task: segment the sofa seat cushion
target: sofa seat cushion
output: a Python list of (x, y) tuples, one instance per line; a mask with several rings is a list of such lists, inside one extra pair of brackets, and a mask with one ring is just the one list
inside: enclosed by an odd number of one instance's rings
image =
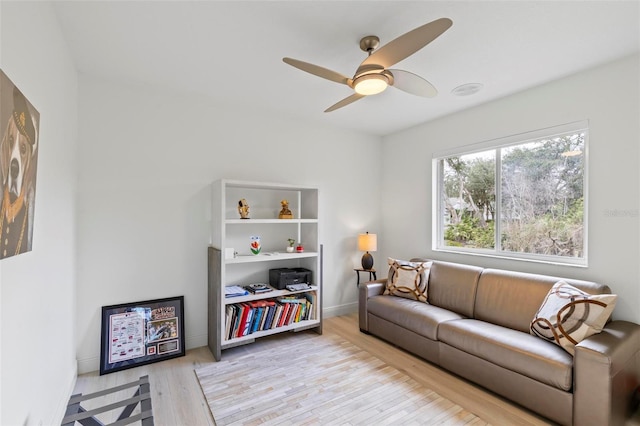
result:
[(444, 343), (497, 365), (530, 378), (565, 391), (571, 391), (573, 378), (573, 357), (558, 346), (523, 332), (507, 328), (475, 319), (463, 319), (441, 323), (438, 332), (437, 338)]
[(368, 312), (432, 340), (437, 340), (438, 331), (438, 327), (442, 322), (465, 318), (456, 313), (434, 306), (421, 302), (391, 295), (372, 296), (368, 301)]

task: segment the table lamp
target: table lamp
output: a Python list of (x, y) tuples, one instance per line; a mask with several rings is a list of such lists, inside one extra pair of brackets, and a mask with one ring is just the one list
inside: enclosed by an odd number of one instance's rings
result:
[(377, 250), (377, 235), (367, 232), (364, 234), (358, 234), (358, 249), (361, 251), (366, 251), (362, 258), (361, 264), (363, 269), (367, 270), (371, 270), (373, 268), (374, 260), (372, 256), (369, 252), (373, 252)]

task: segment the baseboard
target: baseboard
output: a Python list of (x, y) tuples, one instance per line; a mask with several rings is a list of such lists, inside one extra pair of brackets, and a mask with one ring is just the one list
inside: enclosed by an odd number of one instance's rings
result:
[(326, 318), (351, 314), (357, 312), (358, 308), (358, 302), (341, 305), (323, 308), (323, 317)]
[(78, 375), (88, 373), (99, 370), (100, 361), (100, 357), (89, 357), (91, 358), (79, 359), (77, 361), (77, 367)]
[[(92, 372), (100, 370), (100, 357), (89, 357), (91, 358), (79, 359), (77, 361), (77, 374), (83, 374)], [(208, 345), (207, 334), (200, 334), (202, 335), (190, 336), (185, 337), (185, 344), (186, 350), (202, 347)]]
[(188, 350), (205, 346), (209, 345), (208, 344), (208, 336), (206, 333), (204, 334), (193, 336), (186, 336), (185, 341), (186, 350)]
[(60, 393), (60, 400), (54, 414), (54, 418), (50, 422), (40, 423), (40, 425), (44, 424), (48, 424), (53, 425), (61, 424), (66, 412), (69, 400), (75, 388), (77, 376), (78, 375), (77, 364), (76, 365), (72, 375), (66, 388), (66, 392)]

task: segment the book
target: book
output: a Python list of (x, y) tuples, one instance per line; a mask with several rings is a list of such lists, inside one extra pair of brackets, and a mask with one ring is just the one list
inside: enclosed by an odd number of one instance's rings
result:
[(298, 307), (295, 318), (294, 317), (294, 322), (300, 322), (302, 316), (305, 308), (307, 306), (304, 304), (299, 304)]
[(265, 326), (268, 315), (270, 308), (269, 306), (265, 306), (258, 330), (260, 331), (265, 329)]
[(259, 300), (247, 302), (252, 308), (263, 307), (275, 305), (276, 302), (272, 300), (268, 300), (264, 299), (263, 300)]
[(299, 322), (299, 317), (302, 307), (302, 305), (301, 304), (297, 304), (296, 303), (295, 308), (296, 306), (294, 314), (292, 316), (291, 323)]
[(284, 326), (286, 321), (287, 316), (289, 312), (291, 305), (291, 304), (286, 303), (282, 303), (283, 309), (282, 313), (277, 326), (280, 327)]
[(271, 329), (272, 324), (277, 307), (276, 308), (275, 304), (270, 306), (268, 311), (266, 320), (263, 327), (263, 330), (267, 330)]
[(236, 310), (235, 321), (234, 319), (233, 329), (232, 333), (231, 338), (237, 337), (238, 335), (238, 331), (240, 324), (242, 318), (243, 308), (242, 306), (238, 304), (234, 304)]
[(307, 303), (306, 320), (312, 320), (313, 308), (313, 306), (311, 302), (309, 300)]
[(245, 333), (246, 324), (248, 319), (248, 315), (251, 310), (251, 308), (248, 304), (244, 303), (242, 303), (238, 305), (240, 310), (240, 317), (241, 317), (236, 335), (236, 337), (241, 337), (246, 334)]
[(249, 294), (248, 291), (243, 288), (239, 286), (225, 286), (225, 297), (235, 297), (247, 295)]
[(233, 318), (233, 307), (232, 305), (228, 305), (226, 306), (225, 325), (225, 337), (227, 340), (230, 333), (232, 320)]
[(238, 318), (237, 320), (238, 309), (237, 307), (234, 303), (233, 305), (229, 305), (231, 309), (231, 312), (229, 320), (229, 330), (226, 336), (228, 340), (229, 339), (233, 339), (235, 330), (237, 328), (237, 324)]
[(272, 323), (271, 329), (278, 327), (279, 322), (282, 315), (283, 309), (283, 305), (279, 303), (276, 304), (276, 309)]
[(315, 318), (315, 312), (313, 308), (315, 304), (316, 297), (316, 293), (315, 292), (311, 292), (309, 293), (305, 293), (305, 297), (307, 298), (308, 302), (308, 312), (307, 319), (312, 320), (316, 319)]
[(252, 321), (251, 329), (251, 333), (258, 331), (261, 319), (264, 309), (264, 307), (256, 307), (255, 309), (255, 313), (254, 317)]
[(288, 304), (290, 308), (287, 314), (287, 316), (284, 323), (285, 325), (289, 325), (293, 322), (293, 318), (295, 318), (295, 314), (297, 310), (298, 304), (296, 303), (288, 303)]
[(242, 305), (238, 304), (233, 304), (236, 308), (237, 312), (237, 319), (234, 324), (234, 329), (231, 337), (234, 338), (238, 337), (238, 331), (241, 326), (242, 319), (243, 313), (243, 309)]
[(292, 295), (290, 296), (285, 296), (278, 298), (278, 302), (279, 301), (283, 303), (297, 303), (301, 304), (302, 303), (306, 303), (307, 299), (303, 296), (297, 295)]
[(263, 308), (262, 315), (260, 319), (259, 328), (258, 326), (258, 331), (267, 329), (267, 323), (270, 312), (275, 309), (276, 302), (272, 300), (261, 300), (257, 301), (250, 302), (252, 303), (262, 308)]

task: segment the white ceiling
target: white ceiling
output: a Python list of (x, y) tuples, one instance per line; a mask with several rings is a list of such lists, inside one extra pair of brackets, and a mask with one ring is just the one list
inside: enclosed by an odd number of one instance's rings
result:
[[(640, 51), (640, 1), (445, 1), (434, 1), (85, 1), (56, 1), (55, 9), (72, 55), (80, 72), (130, 84), (143, 84), (154, 90), (210, 97), (217, 103), (256, 110), (269, 110), (286, 116), (379, 135), (384, 135)], [(440, 92), (435, 99), (422, 98), (391, 88), (379, 95), (365, 98), (334, 112), (323, 113), (326, 108), (352, 93), (348, 87), (308, 74), (283, 63), (282, 58), (286, 56), (312, 63), (351, 76), (366, 54), (359, 49), (359, 39), (368, 34), (378, 35), (383, 45), (414, 28), (441, 17), (452, 18), (453, 26), (435, 41), (394, 67), (413, 72), (429, 80)], [(468, 97), (457, 97), (451, 94), (452, 89), (464, 83), (483, 83), (485, 88), (479, 93)]]

